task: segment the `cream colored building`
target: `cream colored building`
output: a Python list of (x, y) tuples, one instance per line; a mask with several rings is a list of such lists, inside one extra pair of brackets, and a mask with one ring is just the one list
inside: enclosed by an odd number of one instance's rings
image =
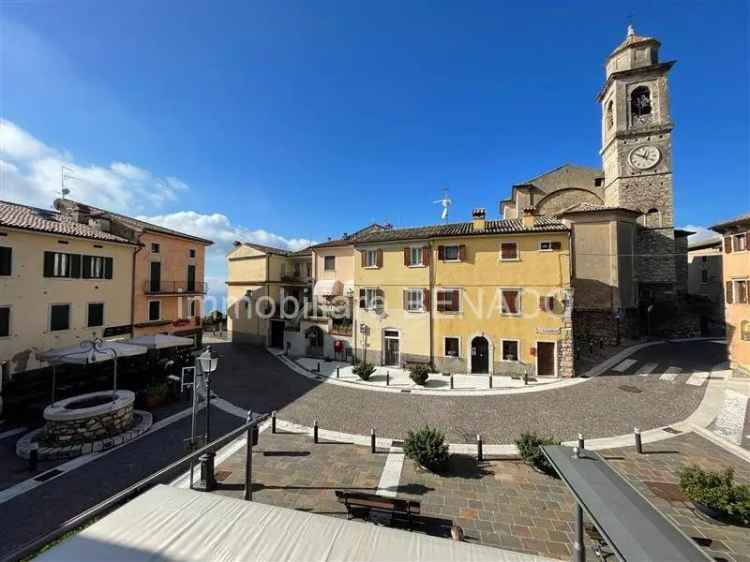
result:
[(520, 374), (525, 372), (547, 376), (573, 376), (571, 307), (572, 301), (570, 266), (570, 228), (561, 221), (528, 213), (519, 219), (486, 220), (484, 210), (478, 209), (471, 222), (378, 231), (355, 240), (355, 346), (358, 359), (383, 365), (404, 366), (414, 363), (425, 363), (442, 372), (485, 374)]
[(53, 348), (75, 345), (84, 340), (125, 335), (131, 332), (132, 282), (135, 245), (125, 238), (107, 232), (99, 228), (74, 222), (56, 212), (0, 201), (0, 364), (4, 378), (28, 370), (47, 365), (37, 360), (36, 353)]
[(725, 326), (725, 316), (723, 269), (723, 244), (721, 238), (707, 241), (689, 246), (687, 255), (688, 283), (687, 293), (695, 302), (695, 307), (701, 311), (701, 319), (702, 335), (711, 335), (720, 336), (724, 334)]
[(723, 236), (723, 278), (725, 289), (725, 298), (726, 334), (730, 364), (732, 369), (739, 374), (750, 376), (750, 213), (711, 227)]

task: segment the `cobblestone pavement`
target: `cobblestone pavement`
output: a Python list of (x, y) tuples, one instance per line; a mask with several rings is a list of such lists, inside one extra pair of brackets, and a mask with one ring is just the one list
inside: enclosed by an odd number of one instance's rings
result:
[[(424, 514), (449, 518), (464, 529), (468, 540), (499, 547), (565, 559), (571, 557), (574, 526), (574, 500), (560, 480), (537, 473), (518, 461), (490, 461), (479, 463), (465, 457), (459, 460), (454, 457), (449, 476), (445, 477), (425, 472), (407, 459), (402, 472), (401, 490), (415, 489), (420, 492), (404, 492), (398, 496), (421, 501)], [(720, 470), (728, 466), (735, 467), (737, 482), (750, 484), (750, 466), (697, 435), (689, 434), (645, 447), (647, 454), (639, 456), (633, 448), (617, 449), (599, 452), (661, 511), (689, 536), (702, 539), (710, 555), (729, 561), (750, 562), (750, 530), (714, 521), (697, 513), (690, 502), (682, 498), (667, 500), (656, 494), (655, 490), (674, 492), (679, 467), (696, 463), (706, 469)]]
[[(284, 507), (334, 516), (346, 516), (346, 510), (336, 499), (334, 490), (345, 490), (375, 493), (386, 458), (386, 454), (372, 454), (368, 448), (343, 443), (321, 442), (314, 445), (310, 437), (285, 433), (273, 434), (268, 430), (260, 436), (259, 446), (253, 448), (253, 501)], [(245, 458), (247, 448), (243, 447), (216, 468), (217, 479), (220, 479), (216, 493), (240, 498), (244, 497)]]
[[(612, 372), (571, 387), (516, 395), (476, 397), (444, 397), (378, 393), (321, 383), (296, 374), (263, 349), (228, 344), (214, 346), (223, 357), (214, 388), (219, 395), (242, 407), (260, 411), (278, 410), (280, 418), (309, 426), (316, 416), (324, 429), (368, 435), (371, 427), (376, 427), (379, 435), (402, 439), (408, 430), (426, 424), (436, 425), (442, 429), (450, 442), (471, 442), (480, 432), (488, 443), (509, 443), (523, 431), (528, 430), (546, 434), (554, 433), (560, 440), (574, 439), (580, 431), (589, 439), (629, 433), (635, 425), (643, 430), (667, 425), (685, 419), (695, 410), (703, 396), (706, 387), (683, 384), (688, 374), (679, 374), (672, 383), (662, 380), (657, 376)], [(709, 342), (692, 342), (659, 345), (643, 349), (632, 357), (639, 363), (650, 362), (665, 366), (676, 366), (686, 370), (708, 369), (723, 360), (723, 347)]]

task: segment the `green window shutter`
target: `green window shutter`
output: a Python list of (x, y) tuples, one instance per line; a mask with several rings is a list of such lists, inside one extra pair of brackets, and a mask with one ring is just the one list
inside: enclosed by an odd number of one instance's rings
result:
[(44, 277), (54, 277), (54, 264), (55, 252), (44, 252), (44, 262), (43, 273)]
[(75, 278), (81, 278), (81, 255), (77, 254), (69, 254), (70, 266), (70, 277)]

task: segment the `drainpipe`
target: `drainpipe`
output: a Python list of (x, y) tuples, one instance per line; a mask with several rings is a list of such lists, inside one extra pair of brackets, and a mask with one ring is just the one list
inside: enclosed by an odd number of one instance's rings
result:
[(437, 295), (435, 294), (434, 285), (434, 273), (433, 262), (434, 258), (433, 247), (433, 241), (429, 240), (428, 243), (429, 254), (428, 275), (428, 288), (430, 296), (429, 303), (428, 318), (429, 328), (428, 326), (429, 340), (429, 355), (431, 364), (434, 359), (434, 343), (433, 308), (433, 304)]
[(131, 338), (135, 337), (134, 330), (134, 316), (135, 294), (136, 288), (135, 284), (136, 260), (136, 254), (142, 250), (144, 246), (141, 242), (141, 238), (142, 234), (139, 234), (136, 239), (137, 246), (132, 256), (131, 285), (131, 320), (130, 324), (131, 332)]

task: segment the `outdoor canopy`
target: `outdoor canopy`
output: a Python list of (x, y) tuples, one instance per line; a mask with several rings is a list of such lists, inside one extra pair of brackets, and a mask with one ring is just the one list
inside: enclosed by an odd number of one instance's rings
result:
[(191, 339), (172, 335), (158, 334), (153, 335), (147, 335), (141, 336), (131, 339), (125, 343), (145, 347), (149, 349), (162, 349), (185, 346), (192, 346), (195, 342)]
[(98, 562), (104, 560), (127, 560), (131, 562), (236, 561), (250, 562), (257, 561), (291, 562), (295, 561), (358, 562), (527, 562), (549, 560), (545, 558), (344, 519), (299, 511), (207, 493), (160, 485), (146, 492), (58, 545), (51, 548), (35, 559), (41, 562)]
[(336, 280), (321, 280), (316, 283), (313, 290), (313, 295), (326, 297), (329, 296), (337, 296), (342, 294), (342, 285), (340, 281)]

